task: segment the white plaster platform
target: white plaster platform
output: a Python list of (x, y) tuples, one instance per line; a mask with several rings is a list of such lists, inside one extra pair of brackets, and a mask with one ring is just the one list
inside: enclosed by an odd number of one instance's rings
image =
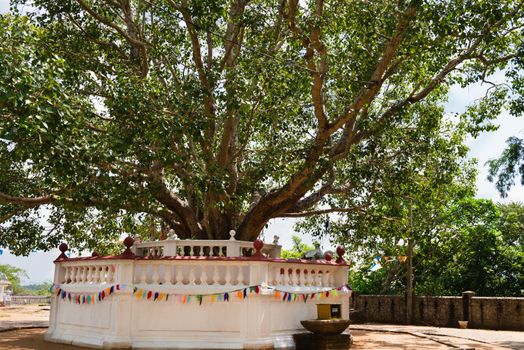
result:
[[(252, 257), (232, 256), (136, 256), (129, 250), (122, 255), (114, 257), (68, 258), (64, 255), (55, 261), (55, 287), (73, 295), (96, 294), (106, 288), (118, 285), (120, 289), (108, 296), (104, 300), (89, 304), (78, 304), (56, 294), (52, 297), (50, 323), (46, 336), (48, 341), (106, 349), (130, 348), (137, 349), (294, 349), (292, 335), (303, 331), (300, 320), (316, 318), (316, 303), (331, 303), (342, 304), (343, 316), (349, 316), (349, 293), (332, 293), (327, 297), (305, 301), (300, 298), (301, 293), (317, 293), (344, 286), (347, 281), (347, 264), (342, 261), (314, 260), (287, 260), (259, 254), (263, 249), (258, 249)], [(236, 292), (230, 294), (230, 301), (212, 301), (209, 294), (248, 289), (246, 299), (238, 299)], [(155, 301), (137, 297), (140, 290), (169, 294), (169, 300)], [(281, 301), (284, 292), (297, 293), (297, 301)], [(192, 295), (190, 302), (184, 304), (179, 299), (181, 295)], [(260, 293), (249, 292), (249, 286), (259, 286)], [(196, 298), (196, 294), (205, 296), (201, 305)], [(278, 300), (275, 296), (277, 289), (282, 294)]]

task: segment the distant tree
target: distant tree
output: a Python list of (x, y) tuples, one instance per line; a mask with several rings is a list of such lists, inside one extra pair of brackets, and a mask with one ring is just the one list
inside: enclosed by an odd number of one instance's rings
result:
[(505, 239), (508, 244), (519, 245), (524, 245), (524, 203), (520, 202), (511, 202), (506, 204), (500, 203), (496, 205), (501, 213), (499, 229), (501, 230)]
[(21, 279), (28, 278), (28, 276), (25, 270), (9, 265), (0, 265), (0, 273), (4, 273), (11, 284), (10, 287), (14, 295), (23, 293), (24, 289), (21, 285)]
[(440, 243), (428, 246), (419, 254), (418, 265), (418, 283), (419, 292), (425, 294), (432, 294), (436, 293), (456, 295), (465, 290), (474, 290), (478, 295), (489, 296), (524, 296), (524, 246), (519, 243), (519, 237), (515, 236), (508, 228), (507, 216), (501, 211), (499, 206), (488, 200), (470, 198), (458, 203), (447, 210), (445, 219), (448, 224), (448, 229), (442, 232)]
[(506, 197), (508, 192), (515, 183), (515, 179), (519, 176), (521, 185), (524, 186), (524, 139), (516, 137), (511, 137), (506, 141), (507, 145), (499, 158), (490, 160), (486, 163), (489, 167), (488, 181), (495, 182), (501, 197)]
[(306, 244), (302, 242), (302, 240), (299, 236), (295, 235), (292, 235), (293, 246), (291, 250), (287, 250), (283, 249), (280, 255), (284, 258), (301, 258), (304, 253), (310, 250), (314, 250), (314, 247)]
[(51, 292), (52, 282), (43, 282), (43, 283), (27, 285), (21, 286), (24, 290), (24, 294), (28, 295), (47, 296), (51, 294)]
[[(480, 199), (467, 198), (451, 204), (440, 213), (441, 221), (433, 227), (436, 233), (431, 239), (419, 241), (415, 247), (414, 260), (414, 290), (417, 295), (459, 295), (462, 291), (471, 290), (482, 296), (524, 296), (524, 244), (523, 246), (524, 207), (518, 203), (503, 205), (495, 205), (492, 201)], [(403, 294), (405, 290), (405, 265), (394, 259), (387, 262), (382, 260), (382, 268), (371, 272), (369, 264), (360, 262), (360, 269), (350, 275), (350, 282), (355, 290), (371, 294)], [(382, 255), (399, 249), (398, 245), (385, 241), (379, 251), (375, 251), (373, 256)]]

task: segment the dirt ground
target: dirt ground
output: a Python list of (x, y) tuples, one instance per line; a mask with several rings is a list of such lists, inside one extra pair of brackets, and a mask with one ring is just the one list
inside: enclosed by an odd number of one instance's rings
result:
[(375, 331), (359, 330), (351, 330), (354, 341), (350, 349), (381, 349), (385, 350), (402, 349), (406, 350), (425, 349), (431, 350), (444, 349), (464, 349), (487, 350), (506, 350), (510, 348), (493, 345), (467, 339), (453, 337), (435, 336), (427, 337), (404, 334)]
[[(429, 339), (403, 334), (369, 331), (352, 331), (354, 342), (350, 350), (360, 350), (367, 349), (386, 350), (401, 349), (406, 350), (425, 349), (430, 350), (453, 349), (448, 345), (444, 345)], [(39, 328), (35, 329), (23, 329), (12, 331), (0, 332), (0, 349), (19, 350), (79, 350), (84, 348), (69, 345), (50, 343), (43, 340), (45, 329)], [(497, 347), (471, 341), (455, 341), (456, 348), (483, 350), (488, 350), (509, 349), (507, 348)], [(451, 340), (447, 337), (446, 341)]]
[[(497, 340), (511, 339), (523, 332), (504, 332), (471, 330), (467, 333), (458, 333), (453, 336), (453, 330), (440, 329), (427, 327), (382, 325), (371, 325), (357, 325), (353, 327), (361, 329), (349, 329), (353, 336), (353, 344), (350, 350), (362, 350), (366, 349), (387, 350), (399, 349), (404, 350), (414, 350), (425, 349), (429, 350), (452, 349), (498, 350), (509, 349), (524, 349), (524, 347), (516, 346), (506, 347), (484, 340), (491, 338), (495, 340), (495, 335), (503, 338)], [(45, 328), (25, 328), (29, 327), (44, 327), (48, 326), (49, 310), (49, 305), (28, 305), (24, 306), (13, 306), (0, 308), (0, 350), (79, 350), (84, 348), (68, 345), (51, 343), (44, 341)], [(511, 344), (524, 344), (519, 341)], [(506, 341), (498, 344), (510, 344)], [(488, 333), (482, 337), (481, 333)]]
[(27, 327), (45, 327), (48, 325), (50, 306), (48, 305), (12, 305), (14, 306), (0, 307), (0, 330)]

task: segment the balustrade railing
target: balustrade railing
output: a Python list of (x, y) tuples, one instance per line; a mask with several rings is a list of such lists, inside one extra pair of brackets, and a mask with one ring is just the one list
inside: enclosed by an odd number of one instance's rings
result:
[[(234, 239), (235, 234), (232, 230), (230, 240), (186, 240), (170, 239), (158, 241), (154, 241), (136, 242), (134, 247), (136, 256), (147, 257), (178, 256), (188, 256), (192, 257), (196, 256), (205, 257), (249, 257), (255, 255), (255, 250), (253, 246), (253, 242), (247, 241), (238, 241)], [(274, 244), (264, 244), (260, 252), (266, 257), (276, 258), (280, 257), (281, 246), (278, 243), (278, 238), (276, 235)]]
[(153, 284), (168, 285), (201, 286), (245, 286), (249, 284), (250, 278), (250, 269), (247, 263), (234, 264), (228, 263), (221, 264), (217, 261), (204, 262), (202, 261), (142, 261), (138, 260), (135, 265), (134, 270), (134, 283), (145, 285)]
[[(55, 284), (67, 285), (90, 286), (113, 284), (134, 284), (145, 288), (149, 286), (179, 286), (186, 290), (201, 290), (205, 287), (212, 291), (225, 287), (237, 286), (241, 288), (246, 286), (265, 285), (283, 290), (318, 290), (328, 288), (337, 288), (347, 283), (347, 266), (342, 257), (345, 251), (341, 248), (336, 249), (339, 256), (336, 262), (331, 260), (331, 254), (323, 260), (289, 260), (271, 257), (272, 249), (281, 248), (276, 244), (264, 245), (260, 240), (254, 243), (231, 240), (227, 241), (183, 241), (175, 240), (139, 243), (136, 248), (137, 253), (142, 249), (143, 255), (134, 255), (130, 249), (133, 243), (133, 239), (127, 238), (124, 242), (128, 248), (119, 256), (108, 257), (68, 258), (64, 253), (67, 249), (66, 244), (60, 247), (62, 254), (56, 261), (58, 268), (55, 277)], [(176, 255), (163, 256), (167, 250), (174, 248), (168, 244), (174, 243)], [(239, 256), (242, 249), (253, 249), (246, 258)], [(157, 255), (146, 254), (149, 250), (163, 248)], [(219, 259), (198, 259), (210, 256), (224, 257)], [(238, 255), (227, 254), (233, 246)], [(157, 243), (165, 244), (160, 248)]]
[(113, 283), (115, 280), (116, 264), (109, 264), (105, 262), (93, 261), (65, 261), (62, 266), (63, 270), (62, 278), (60, 283), (65, 284), (94, 284)]

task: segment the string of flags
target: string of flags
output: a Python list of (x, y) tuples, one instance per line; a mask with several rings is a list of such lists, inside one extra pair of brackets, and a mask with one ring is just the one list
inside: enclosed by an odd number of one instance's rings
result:
[(407, 261), (407, 256), (378, 256), (373, 259), (373, 260), (370, 267), (370, 271), (375, 271), (383, 267), (383, 265), (389, 262), (394, 261), (398, 261), (399, 263), (403, 263)]
[[(344, 285), (340, 287), (322, 291), (314, 292), (294, 292), (281, 290), (265, 285), (256, 285), (224, 292), (209, 294), (188, 294), (170, 293), (162, 292), (135, 287), (133, 289), (133, 296), (140, 300), (157, 301), (170, 301), (186, 304), (192, 302), (196, 302), (201, 305), (204, 303), (227, 302), (235, 300), (244, 300), (251, 294), (259, 294), (267, 291), (273, 294), (275, 299), (285, 302), (293, 302), (300, 301), (307, 302), (332, 297), (336, 297), (341, 293), (350, 295), (352, 291), (348, 285)], [(67, 291), (59, 286), (54, 286), (54, 292), (56, 296), (62, 300), (71, 302), (77, 304), (94, 304), (103, 301), (115, 293), (123, 289), (124, 285), (116, 284), (94, 293), (82, 293)]]
[(292, 292), (280, 290), (267, 286), (256, 285), (240, 289), (237, 289), (226, 292), (207, 294), (184, 294), (160, 292), (136, 287), (133, 290), (133, 295), (139, 300), (162, 301), (166, 301), (170, 300), (176, 302), (187, 304), (194, 301), (201, 305), (204, 303), (227, 302), (235, 300), (244, 300), (251, 294), (260, 294), (263, 288), (273, 292), (275, 298), (285, 302), (300, 301), (304, 302), (323, 299), (331, 296), (335, 297), (342, 293), (351, 293), (351, 288), (347, 285), (325, 291), (317, 292)]
[(121, 284), (116, 284), (94, 293), (82, 293), (67, 291), (63, 289), (59, 286), (54, 286), (54, 294), (62, 300), (71, 302), (77, 304), (93, 304), (104, 300), (116, 292), (121, 290), (122, 288)]

